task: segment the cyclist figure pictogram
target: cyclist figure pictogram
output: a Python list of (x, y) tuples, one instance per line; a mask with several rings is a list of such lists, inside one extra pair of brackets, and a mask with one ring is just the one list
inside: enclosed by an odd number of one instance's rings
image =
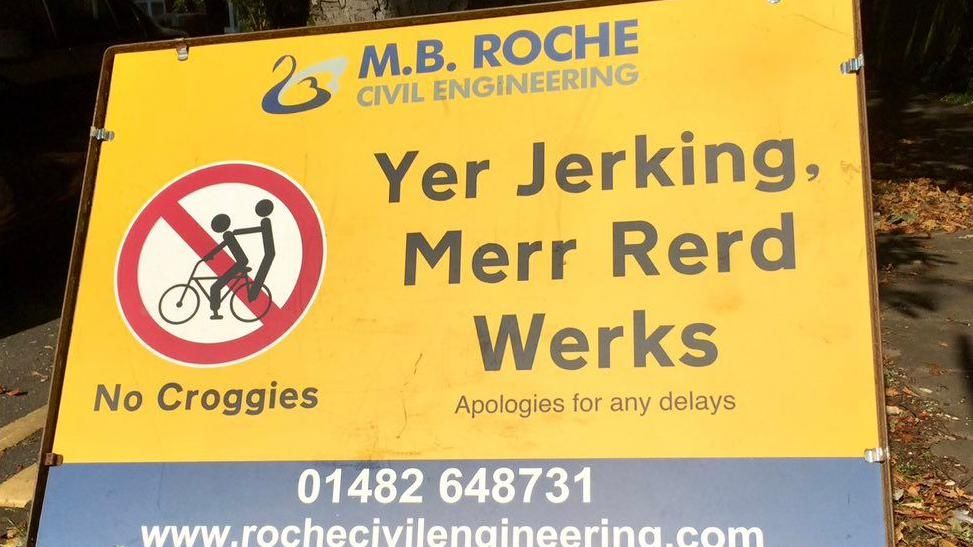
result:
[[(268, 217), (273, 211), (273, 203), (266, 198), (256, 203), (255, 212), (261, 219), (258, 226), (231, 230), (231, 218), (225, 214), (218, 214), (211, 220), (211, 228), (222, 235), (222, 241), (195, 265), (186, 283), (174, 285), (164, 292), (159, 303), (159, 312), (163, 319), (171, 324), (183, 324), (194, 317), (200, 305), (199, 291), (208, 296), (211, 312), (210, 320), (224, 319), (220, 312), (224, 300), (230, 298), (230, 311), (235, 318), (246, 323), (260, 320), (268, 312), (272, 302), (270, 290), (264, 282), (276, 255), (271, 221)], [(249, 234), (260, 234), (264, 252), (256, 274), (253, 279), (249, 279), (249, 258), (237, 238)], [(225, 248), (235, 263), (220, 276), (197, 276), (197, 271), (200, 265), (215, 258)], [(207, 281), (214, 281), (208, 290), (203, 283)], [(267, 297), (258, 302), (261, 292)]]

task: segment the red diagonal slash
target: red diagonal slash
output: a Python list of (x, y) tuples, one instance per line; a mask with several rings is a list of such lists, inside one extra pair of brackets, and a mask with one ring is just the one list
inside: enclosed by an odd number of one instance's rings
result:
[[(196, 221), (177, 201), (163, 212), (161, 217), (192, 249), (201, 259), (219, 244), (200, 226)], [(236, 262), (224, 249), (207, 263), (217, 276), (221, 276), (229, 270)], [(262, 290), (252, 303), (249, 298), (238, 298), (256, 317), (267, 305), (268, 298)], [(271, 299), (268, 312), (260, 321), (265, 321), (278, 313), (280, 309)], [(247, 277), (248, 281), (252, 283), (252, 279)]]

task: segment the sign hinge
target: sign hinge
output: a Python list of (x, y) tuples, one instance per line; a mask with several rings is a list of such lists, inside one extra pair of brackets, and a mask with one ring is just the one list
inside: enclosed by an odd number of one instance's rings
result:
[(841, 65), (841, 70), (842, 74), (852, 74), (859, 73), (864, 67), (864, 58), (863, 54), (859, 54), (857, 57), (844, 61)]
[(109, 141), (113, 140), (115, 135), (114, 131), (111, 131), (104, 128), (97, 128), (92, 126), (90, 130), (90, 136), (95, 139), (102, 142)]
[(42, 458), (41, 463), (46, 467), (54, 467), (62, 465), (63, 461), (63, 456), (59, 454), (53, 453), (45, 453)]
[(888, 460), (889, 454), (889, 449), (886, 447), (879, 447), (865, 450), (864, 455), (865, 460), (869, 463), (882, 463)]

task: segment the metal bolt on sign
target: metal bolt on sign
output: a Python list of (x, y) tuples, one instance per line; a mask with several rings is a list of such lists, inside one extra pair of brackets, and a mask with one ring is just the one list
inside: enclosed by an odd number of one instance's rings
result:
[(858, 73), (863, 69), (864, 65), (864, 57), (861, 53), (857, 57), (844, 61), (841, 65), (841, 70), (842, 74), (847, 74)]
[(887, 461), (889, 454), (889, 449), (885, 447), (878, 447), (865, 450), (864, 457), (868, 463), (881, 463)]
[(99, 128), (92, 126), (89, 135), (93, 138), (99, 141), (109, 141), (113, 140), (115, 135), (114, 131), (111, 131), (104, 128)]
[(772, 5), (776, 5), (780, 4), (782, 0), (768, 0), (768, 3)]
[(188, 45), (184, 44), (180, 44), (176, 47), (177, 57), (178, 61), (184, 61), (188, 60), (189, 56), (189, 49)]

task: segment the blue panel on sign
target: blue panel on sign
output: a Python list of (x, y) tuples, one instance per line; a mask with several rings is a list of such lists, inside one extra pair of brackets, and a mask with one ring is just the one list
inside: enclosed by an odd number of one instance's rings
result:
[(885, 547), (882, 466), (855, 459), (699, 459), (695, 460), (498, 461), (68, 465), (51, 469), (40, 526), (39, 547), (135, 546), (286, 547), (348, 546), (353, 547), (431, 547), (451, 545), (539, 547), (569, 546), (720, 547)]

